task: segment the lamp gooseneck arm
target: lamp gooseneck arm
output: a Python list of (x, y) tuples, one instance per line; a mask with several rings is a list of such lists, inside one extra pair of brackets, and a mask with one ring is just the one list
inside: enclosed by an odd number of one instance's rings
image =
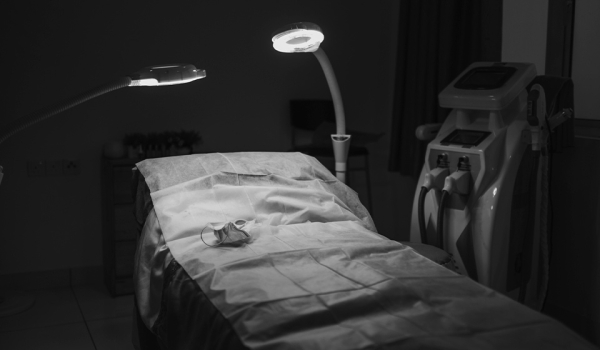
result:
[(333, 69), (329, 60), (323, 49), (320, 48), (313, 52), (320, 64), (324, 72), (327, 82), (329, 86), (333, 101), (336, 119), (336, 130), (337, 134), (331, 135), (334, 150), (336, 178), (345, 183), (346, 181), (346, 168), (351, 136), (346, 134), (345, 119), (344, 110), (340, 91)]
[(339, 88), (336, 77), (331, 64), (327, 56), (321, 47), (315, 51), (313, 53), (318, 60), (323, 70), (331, 93), (335, 111), (336, 121), (336, 131), (338, 135), (345, 135), (346, 131), (345, 124), (345, 117), (341, 94)]
[(26, 128), (44, 120), (54, 115), (62, 112), (86, 101), (114, 90), (129, 86), (131, 83), (131, 78), (126, 76), (95, 88), (59, 103), (43, 109), (26, 116), (17, 119), (9, 123), (0, 130), (0, 144), (16, 133)]

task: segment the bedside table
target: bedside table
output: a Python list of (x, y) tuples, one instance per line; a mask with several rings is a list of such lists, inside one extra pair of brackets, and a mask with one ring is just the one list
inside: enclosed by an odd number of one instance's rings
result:
[(137, 229), (133, 211), (133, 195), (131, 189), (132, 168), (141, 160), (133, 159), (112, 159), (102, 158), (102, 177), (103, 256), (104, 278), (105, 284), (112, 296), (124, 295), (133, 293), (133, 271), (137, 237)]

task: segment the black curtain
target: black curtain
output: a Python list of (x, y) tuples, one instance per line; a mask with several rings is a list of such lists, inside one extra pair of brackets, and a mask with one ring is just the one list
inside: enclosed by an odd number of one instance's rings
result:
[(416, 177), (419, 176), (424, 160), (427, 143), (416, 139), (415, 131), (418, 126), (423, 124), (443, 122), (450, 110), (439, 108), (437, 95), (445, 87), (471, 63), (479, 61), (499, 61), (501, 57), (502, 0), (400, 0), (398, 47), (391, 141), (389, 170)]

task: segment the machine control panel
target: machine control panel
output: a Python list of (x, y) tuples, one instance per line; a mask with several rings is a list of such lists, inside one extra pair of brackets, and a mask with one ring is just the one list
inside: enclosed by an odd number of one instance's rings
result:
[(454, 145), (458, 145), (464, 148), (469, 148), (475, 146), (477, 146), (491, 134), (491, 132), (472, 130), (455, 129), (446, 137), (439, 143), (445, 146)]

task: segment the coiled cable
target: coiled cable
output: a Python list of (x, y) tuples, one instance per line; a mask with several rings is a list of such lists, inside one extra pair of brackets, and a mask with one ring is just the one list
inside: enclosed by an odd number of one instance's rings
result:
[(526, 231), (527, 235), (522, 244), (522, 264), (521, 279), (518, 300), (520, 303), (524, 303), (527, 295), (527, 285), (531, 276), (532, 261), (534, 248), (535, 220), (535, 214), (537, 198), (537, 177), (540, 160), (540, 151), (532, 151), (532, 168), (529, 181), (529, 210)]
[(541, 164), (541, 195), (540, 220), (540, 248), (542, 271), (540, 285), (538, 291), (538, 297), (539, 303), (538, 310), (542, 309), (545, 303), (549, 280), (550, 258), (550, 247), (548, 231), (548, 215), (549, 193), (549, 163), (547, 157), (542, 157)]
[(419, 196), (418, 203), (418, 219), (421, 241), (422, 244), (428, 244), (427, 234), (426, 230), (425, 219), (424, 209), (425, 203), (425, 199), (428, 192), (428, 187), (422, 186)]
[(440, 249), (444, 249), (444, 221), (445, 207), (450, 194), (447, 190), (443, 190), (438, 210), (437, 223), (437, 244)]

